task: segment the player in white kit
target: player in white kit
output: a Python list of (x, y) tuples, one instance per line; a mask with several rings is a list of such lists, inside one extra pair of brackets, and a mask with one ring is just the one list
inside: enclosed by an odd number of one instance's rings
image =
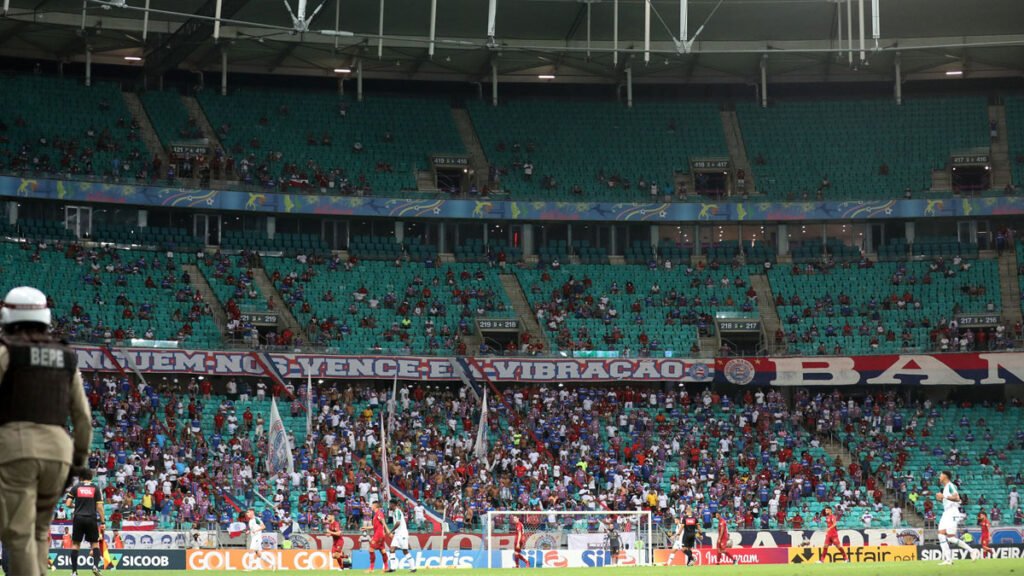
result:
[(943, 512), (938, 525), (938, 540), (942, 553), (942, 560), (939, 565), (953, 565), (953, 556), (949, 544), (951, 543), (968, 552), (973, 561), (977, 559), (977, 551), (958, 538), (958, 524), (964, 517), (960, 509), (961, 499), (957, 487), (952, 481), (952, 473), (948, 471), (942, 471), (939, 479), (941, 490), (936, 496), (937, 500), (941, 502), (943, 507)]
[(263, 567), (263, 560), (261, 556), (262, 550), (262, 534), (265, 529), (265, 525), (259, 517), (255, 513), (251, 508), (246, 515), (249, 540), (248, 545), (248, 550), (243, 561), (246, 571), (252, 570), (251, 566), (258, 566), (261, 570)]
[[(399, 499), (396, 498), (391, 500), (391, 509), (390, 516), (394, 527), (392, 531), (390, 550), (391, 557), (390, 562), (391, 569), (388, 572), (394, 572), (397, 564), (397, 558), (395, 552), (401, 549), (407, 558), (411, 557), (409, 549), (409, 534), (404, 513), (401, 508)], [(414, 560), (410, 572), (416, 572), (416, 566)]]

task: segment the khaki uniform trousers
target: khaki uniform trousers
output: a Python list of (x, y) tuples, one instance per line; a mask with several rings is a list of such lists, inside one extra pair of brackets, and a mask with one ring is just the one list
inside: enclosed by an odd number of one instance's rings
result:
[(3, 552), (7, 559), (9, 576), (42, 576), (46, 574), (50, 540), (50, 526), (56, 506), (63, 493), (69, 470), (69, 464), (51, 460), (21, 459), (0, 464), (0, 534), (4, 547)]

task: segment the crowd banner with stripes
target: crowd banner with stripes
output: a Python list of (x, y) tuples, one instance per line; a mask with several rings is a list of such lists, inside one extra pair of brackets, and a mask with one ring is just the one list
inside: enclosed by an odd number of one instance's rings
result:
[[(470, 376), (494, 383), (554, 383), (635, 381), (713, 382), (743, 386), (964, 385), (1024, 384), (1024, 352), (987, 352), (983, 353), (914, 354), (855, 356), (687, 358), (618, 358), (496, 357), (475, 358), (466, 364)], [(451, 358), (404, 356), (345, 356), (293, 353), (263, 353), (257, 358), (251, 352), (135, 349), (105, 349), (84, 346), (76, 348), (82, 372), (117, 372), (126, 365), (141, 373), (267, 377), (269, 372), (275, 381), (316, 378), (440, 381), (456, 381), (465, 375), (454, 369)]]

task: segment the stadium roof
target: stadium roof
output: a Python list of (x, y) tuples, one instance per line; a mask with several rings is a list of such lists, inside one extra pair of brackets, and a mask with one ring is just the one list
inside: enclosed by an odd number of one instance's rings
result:
[[(622, 83), (627, 65), (636, 83), (752, 83), (758, 79), (764, 54), (770, 82), (891, 80), (897, 53), (905, 79), (943, 78), (947, 71), (963, 70), (965, 77), (1019, 77), (1024, 75), (1024, 9), (1020, 0), (878, 0), (880, 40), (873, 40), (872, 0), (864, 0), (865, 64), (858, 53), (841, 52), (849, 46), (847, 10), (852, 16), (853, 48), (859, 49), (859, 1), (798, 0), (496, 0), (493, 39), (488, 34), (490, 0), (436, 0), (436, 36), (431, 57), (431, 0), (327, 0), (308, 24), (308, 32), (298, 33), (289, 11), (298, 12), (298, 0), (220, 0), (222, 25), (216, 42), (212, 20), (188, 15), (216, 13), (218, 0), (105, 0), (27, 0), (11, 0), (7, 16), (0, 19), (0, 56), (83, 62), (87, 45), (91, 47), (93, 62), (139, 66), (152, 76), (171, 69), (218, 71), (225, 48), (231, 72), (335, 77), (361, 60), (366, 77), (424, 80), (488, 81), (494, 64), (502, 81), (538, 81), (538, 74), (555, 74), (558, 82)], [(685, 3), (687, 22), (687, 42), (681, 41), (680, 13)], [(645, 51), (645, 22), (649, 11), (650, 49)], [(308, 0), (307, 19), (322, 0)], [(143, 32), (146, 2), (150, 7), (145, 40)], [(127, 62), (124, 57), (143, 57), (141, 61)]]

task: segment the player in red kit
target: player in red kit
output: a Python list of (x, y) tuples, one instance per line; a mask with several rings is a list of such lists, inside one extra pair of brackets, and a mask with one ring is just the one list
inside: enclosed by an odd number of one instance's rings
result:
[(838, 547), (845, 562), (849, 563), (850, 560), (846, 550), (842, 545), (838, 535), (837, 524), (837, 518), (830, 507), (825, 507), (823, 511), (825, 515), (825, 519), (827, 527), (824, 546), (822, 547), (818, 563), (822, 563), (827, 556), (829, 549), (833, 546)]
[(513, 559), (517, 568), (520, 568), (520, 562), (525, 563), (527, 568), (530, 568), (530, 563), (523, 553), (526, 540), (524, 526), (518, 516), (512, 516), (512, 524), (515, 534)]
[(987, 515), (983, 510), (977, 514), (977, 522), (981, 532), (980, 537), (981, 557), (984, 558), (988, 555), (992, 555), (994, 558), (994, 551), (991, 547), (990, 522)]
[(346, 567), (346, 559), (343, 548), (344, 542), (340, 524), (332, 514), (328, 514), (325, 520), (327, 534), (332, 537), (333, 543), (331, 553), (332, 558), (336, 561), (340, 569), (344, 570)]
[(737, 559), (727, 552), (729, 541), (729, 535), (727, 523), (725, 519), (718, 510), (713, 515), (718, 521), (718, 536), (717, 540), (718, 562), (722, 564), (723, 557), (735, 565), (739, 563)]
[(385, 522), (385, 515), (380, 505), (379, 501), (374, 501), (371, 506), (372, 510), (372, 533), (370, 541), (370, 566), (369, 571), (374, 571), (376, 552), (379, 551), (382, 558), (384, 572), (389, 571), (389, 564), (387, 552), (388, 544), (388, 532)]

